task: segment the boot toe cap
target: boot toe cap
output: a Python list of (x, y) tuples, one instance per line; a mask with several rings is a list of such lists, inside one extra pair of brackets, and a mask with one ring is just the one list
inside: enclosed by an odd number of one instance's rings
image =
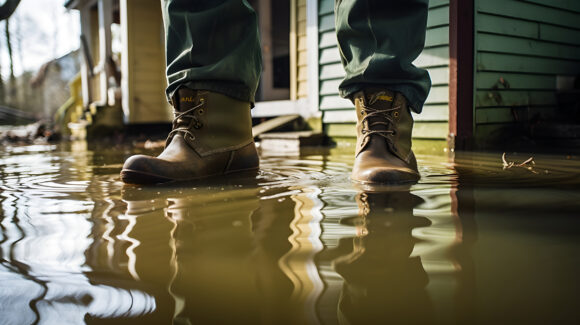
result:
[(142, 155), (134, 155), (127, 159), (124, 164), (121, 173), (121, 180), (126, 183), (135, 184), (148, 184), (166, 182), (172, 179), (163, 176), (159, 169), (159, 159), (153, 157)]
[(123, 170), (128, 170), (139, 171), (147, 173), (153, 172), (152, 164), (149, 161), (156, 158), (148, 156), (142, 155), (134, 155), (126, 160), (123, 166)]

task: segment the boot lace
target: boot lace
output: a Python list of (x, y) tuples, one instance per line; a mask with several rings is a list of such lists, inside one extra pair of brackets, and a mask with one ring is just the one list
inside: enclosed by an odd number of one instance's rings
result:
[[(362, 133), (365, 139), (373, 135), (378, 135), (388, 140), (390, 135), (394, 135), (395, 131), (389, 128), (394, 122), (389, 113), (390, 112), (398, 110), (401, 107), (384, 108), (380, 108), (372, 107), (362, 104), (363, 111), (361, 112), (364, 116), (361, 122), (363, 126)], [(372, 129), (379, 125), (384, 125), (386, 129), (382, 130)], [(374, 116), (379, 120), (372, 122), (370, 121)]]
[[(196, 110), (200, 109), (204, 104), (204, 102), (202, 102), (197, 105), (182, 112), (174, 111), (173, 130), (168, 134), (168, 139), (171, 139), (174, 135), (178, 133), (182, 133), (186, 136), (188, 136), (191, 140), (195, 139), (195, 135), (189, 128), (190, 124), (196, 129), (200, 129), (203, 125), (201, 121), (197, 117), (195, 114)], [(183, 121), (187, 119), (191, 119), (188, 124)]]

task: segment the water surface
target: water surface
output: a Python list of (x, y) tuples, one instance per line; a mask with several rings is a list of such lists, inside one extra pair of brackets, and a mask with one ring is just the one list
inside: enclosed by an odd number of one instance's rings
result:
[[(0, 152), (0, 324), (220, 324), (400, 324), (579, 323), (579, 297), (580, 164), (577, 157), (537, 156), (532, 171), (518, 166), (504, 170), (500, 154), (447, 154), (418, 156), (422, 180), (409, 188), (356, 186), (349, 179), (353, 153), (347, 150), (312, 150), (300, 156), (282, 157), (263, 155), (257, 178), (151, 187), (125, 186), (117, 177), (123, 161), (133, 150), (127, 146), (91, 149), (83, 142), (54, 145), (3, 146)], [(529, 156), (507, 156), (521, 162)]]

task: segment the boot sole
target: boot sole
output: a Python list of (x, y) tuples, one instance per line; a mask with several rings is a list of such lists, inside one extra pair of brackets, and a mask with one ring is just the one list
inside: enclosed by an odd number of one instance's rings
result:
[(120, 174), (121, 179), (124, 183), (129, 184), (141, 185), (164, 184), (175, 182), (189, 182), (215, 178), (222, 176), (228, 176), (233, 175), (243, 177), (243, 176), (253, 174), (254, 177), (259, 168), (255, 168), (231, 171), (221, 174), (213, 174), (200, 177), (184, 178), (176, 179), (164, 177), (159, 175), (128, 169), (123, 169)]
[(391, 183), (384, 183), (366, 182), (362, 182), (353, 180), (354, 186), (357, 189), (364, 192), (373, 192), (371, 193), (380, 192), (389, 192), (408, 191), (414, 186), (418, 182), (414, 181)]
[(364, 186), (375, 187), (380, 187), (382, 186), (387, 187), (408, 186), (412, 185), (417, 184), (420, 179), (420, 176), (415, 179), (401, 180), (391, 180), (382, 182), (376, 181), (363, 181), (352, 178), (351, 179), (352, 182), (358, 185)]
[(123, 169), (120, 174), (121, 179), (124, 183), (131, 184), (152, 184), (163, 183), (167, 182), (172, 181), (172, 179), (153, 174), (146, 173), (138, 171), (127, 169)]

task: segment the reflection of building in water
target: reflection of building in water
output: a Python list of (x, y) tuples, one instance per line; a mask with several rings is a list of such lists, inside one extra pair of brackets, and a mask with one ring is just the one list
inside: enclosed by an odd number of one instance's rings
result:
[[(306, 185), (289, 187), (281, 184), (208, 187), (197, 189), (184, 187), (154, 188), (124, 187), (121, 200), (118, 183), (100, 180), (98, 173), (72, 164), (87, 181), (68, 184), (70, 198), (59, 198), (59, 206), (50, 206), (50, 197), (37, 197), (38, 192), (24, 192), (21, 197), (2, 193), (2, 207), (6, 222), (2, 223), (4, 237), (0, 243), (4, 260), (0, 276), (27, 289), (22, 301), (12, 299), (5, 304), (32, 306), (21, 319), (52, 319), (57, 311), (77, 316), (85, 313), (89, 323), (112, 317), (119, 318), (135, 316), (135, 321), (158, 323), (184, 322), (203, 323), (227, 322), (332, 324), (342, 321), (433, 321), (455, 319), (462, 323), (468, 322), (473, 310), (474, 272), (470, 254), (474, 225), (462, 202), (469, 198), (469, 189), (443, 185), (432, 191), (419, 183), (412, 192), (381, 191), (356, 193), (351, 187)], [(0, 299), (14, 296), (14, 288), (0, 291)], [(52, 177), (42, 184), (59, 184)], [(43, 215), (30, 221), (29, 215)], [(450, 306), (460, 311), (453, 315)]]
[[(0, 324), (33, 324), (38, 323), (55, 324), (70, 323), (79, 324), (91, 319), (134, 317), (150, 313), (157, 308), (155, 298), (133, 282), (100, 274), (91, 262), (90, 249), (95, 243), (91, 235), (96, 228), (92, 214), (106, 197), (110, 197), (108, 190), (109, 182), (99, 182), (90, 169), (92, 165), (89, 161), (93, 156), (87, 149), (75, 151), (82, 159), (71, 159), (70, 154), (59, 154), (55, 146), (37, 146), (38, 152), (28, 152), (22, 157), (16, 153), (6, 158), (0, 158), (0, 168), (3, 172), (0, 196)], [(63, 182), (61, 178), (75, 174), (75, 182)], [(111, 217), (111, 209), (105, 209), (103, 215)]]
[(176, 250), (174, 264), (175, 274), (169, 289), (176, 300), (175, 321), (198, 323), (210, 322), (263, 323), (316, 323), (315, 302), (323, 287), (313, 261), (314, 256), (322, 247), (319, 240), (320, 202), (316, 200), (316, 189), (297, 189), (286, 192), (282, 189), (269, 190), (259, 201), (255, 192), (234, 191), (229, 193), (212, 192), (187, 198), (172, 200), (166, 214), (176, 225), (173, 234)]
[(65, 323), (76, 324), (83, 324), (87, 319), (129, 318), (141, 316), (153, 312), (156, 308), (155, 298), (144, 291), (136, 289), (125, 289), (114, 286), (91, 283), (85, 275), (81, 274), (62, 273), (58, 274), (51, 270), (40, 270), (36, 269), (32, 272), (27, 272), (21, 269), (17, 270), (9, 266), (1, 265), (0, 270), (0, 317), (2, 324), (61, 324)]
[(471, 291), (465, 289), (462, 273), (469, 253), (461, 248), (461, 221), (452, 216), (449, 191), (416, 191), (422, 198), (408, 192), (362, 192), (355, 196), (352, 190), (325, 192), (313, 186), (286, 188), (265, 188), (258, 199), (257, 188), (242, 190), (209, 189), (159, 197), (127, 200), (128, 212), (137, 221), (130, 232), (120, 230), (140, 244), (133, 251), (136, 255), (136, 277), (165, 289), (155, 291), (162, 320), (172, 318), (177, 322), (217, 322), (294, 323), (324, 324), (345, 321), (353, 322), (380, 319), (387, 321), (432, 321), (436, 315), (445, 315), (445, 319), (452, 317), (440, 306), (462, 306)]
[[(314, 187), (266, 189), (259, 200), (256, 186), (243, 189), (205, 189), (201, 191), (186, 191), (161, 196), (128, 188), (124, 196), (128, 208), (126, 216), (117, 220), (132, 218), (136, 223), (121, 223), (125, 228), (113, 231), (107, 230), (102, 233), (123, 233), (133, 239), (126, 242), (121, 255), (135, 254), (135, 272), (132, 276), (159, 287), (156, 292), (158, 320), (173, 318), (175, 322), (214, 323), (234, 322), (239, 323), (318, 323), (315, 307), (324, 286), (313, 259), (322, 248), (320, 240), (321, 201), (316, 197), (321, 191)], [(140, 244), (130, 250), (134, 241)], [(131, 261), (128, 257), (119, 260)], [(103, 246), (110, 245), (104, 240)]]
[(294, 300), (299, 301), (303, 304), (305, 320), (309, 323), (319, 323), (316, 314), (315, 305), (324, 288), (324, 284), (321, 279), (314, 261), (315, 255), (323, 249), (322, 243), (320, 239), (321, 232), (320, 223), (322, 220), (322, 216), (320, 212), (323, 205), (318, 196), (321, 191), (315, 187), (307, 187), (301, 189), (300, 193), (291, 197), (296, 204), (294, 211), (294, 218), (290, 224), (293, 234), (288, 238), (293, 248), (280, 258), (279, 265), (283, 272), (292, 281), (294, 288), (292, 296)]

